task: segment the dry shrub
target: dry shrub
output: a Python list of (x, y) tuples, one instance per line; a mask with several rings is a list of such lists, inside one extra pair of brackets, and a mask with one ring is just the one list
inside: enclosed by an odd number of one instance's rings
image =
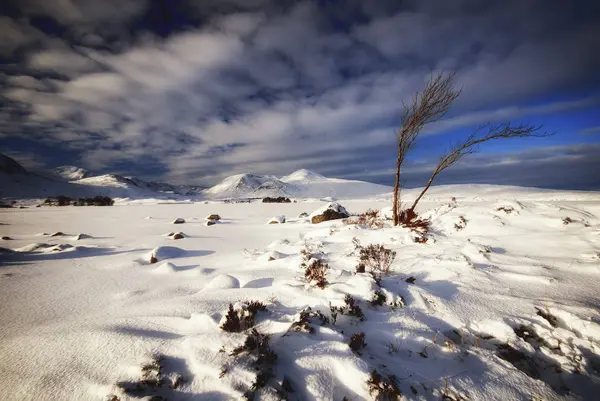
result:
[[(167, 387), (172, 389), (176, 389), (186, 382), (181, 374), (177, 373), (170, 375), (164, 371), (164, 365), (165, 357), (161, 355), (155, 355), (149, 363), (142, 365), (141, 370), (141, 376), (139, 380), (133, 381), (117, 382), (117, 386), (121, 388), (124, 393), (137, 397), (142, 397), (151, 394), (159, 388), (163, 388)], [(110, 395), (108, 401), (120, 400), (116, 395)]]
[(396, 256), (396, 252), (386, 248), (382, 245), (371, 244), (360, 249), (359, 256), (359, 263), (357, 267), (357, 271), (367, 269), (378, 282), (382, 277), (388, 275), (390, 271), (390, 267)]
[(274, 365), (277, 359), (277, 354), (271, 349), (269, 344), (271, 336), (261, 333), (254, 328), (248, 335), (243, 345), (235, 348), (229, 356), (236, 356), (245, 355), (254, 359), (252, 365), (257, 371), (255, 380), (250, 389), (244, 393), (243, 397), (248, 400), (253, 400), (257, 391), (265, 387), (273, 376)]
[(506, 213), (506, 214), (510, 214), (514, 212), (516, 210), (511, 206), (501, 206), (496, 209), (496, 211), (502, 211)]
[(306, 244), (305, 246), (300, 252), (302, 260), (301, 266), (304, 270), (304, 275), (307, 282), (312, 283), (316, 286), (322, 289), (326, 287), (327, 283), (327, 273), (329, 269), (329, 265), (321, 259), (321, 253), (310, 250)]
[(454, 228), (458, 231), (459, 231), (465, 228), (466, 226), (467, 221), (463, 215), (459, 216), (459, 223), (455, 223)]
[(326, 277), (329, 267), (327, 263), (319, 259), (313, 259), (308, 265), (305, 270), (305, 279), (310, 283), (314, 283), (314, 285), (322, 289), (326, 287), (327, 283)]
[(384, 292), (380, 289), (379, 289), (374, 292), (370, 301), (369, 300), (370, 305), (374, 307), (377, 306), (381, 306), (385, 304), (387, 300), (387, 298)]
[(360, 332), (360, 333), (353, 334), (350, 339), (348, 344), (352, 351), (359, 353), (361, 349), (366, 347), (367, 345), (365, 341), (365, 336), (364, 332)]
[(384, 377), (378, 373), (375, 368), (371, 373), (370, 377), (367, 383), (369, 389), (369, 393), (374, 396), (376, 401), (393, 401), (400, 400), (401, 393), (397, 386), (395, 376)]
[(311, 307), (307, 307), (301, 311), (296, 319), (292, 324), (288, 330), (288, 332), (303, 332), (311, 334), (314, 333), (314, 329), (312, 325), (312, 320), (318, 320), (318, 323), (322, 326), (330, 322), (329, 318), (319, 311), (313, 311)]
[(343, 220), (344, 225), (358, 225), (366, 227), (373, 229), (382, 229), (384, 226), (384, 220), (380, 216), (380, 211), (372, 209), (368, 209), (366, 212), (362, 213), (357, 216), (350, 217)]
[(428, 239), (428, 237), (424, 235), (421, 235), (413, 237), (413, 241), (416, 243), (419, 243), (423, 244), (427, 243)]
[(564, 219), (563, 217), (563, 221), (562, 219), (564, 225), (567, 225), (574, 222), (573, 221), (570, 217), (565, 217)]
[(240, 308), (236, 309), (232, 304), (229, 304), (229, 308), (225, 317), (225, 321), (221, 324), (220, 328), (225, 331), (230, 332), (241, 332), (254, 326), (256, 314), (260, 311), (266, 311), (266, 305), (258, 301), (250, 301), (246, 303), (242, 303)]
[(330, 305), (330, 309), (333, 323), (335, 324), (337, 317), (338, 313), (344, 315), (352, 316), (357, 318), (361, 321), (364, 321), (364, 314), (362, 310), (355, 299), (351, 295), (347, 294), (344, 299), (345, 305), (340, 307), (334, 307)]

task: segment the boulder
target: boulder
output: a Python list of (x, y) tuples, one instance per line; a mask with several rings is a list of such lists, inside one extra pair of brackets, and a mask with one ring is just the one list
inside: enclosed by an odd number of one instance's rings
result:
[(2, 238), (0, 239), (5, 240), (12, 240), (12, 238), (8, 236), (2, 236)]
[(212, 214), (208, 216), (204, 219), (208, 220), (212, 220), (219, 221), (221, 219), (220, 215), (216, 214)]
[(172, 233), (171, 238), (175, 240), (179, 239), (183, 239), (184, 238), (184, 234), (180, 232), (178, 232), (173, 234)]
[(217, 224), (218, 221), (216, 220), (207, 220), (205, 223), (206, 226), (211, 226)]
[(59, 231), (60, 232), (56, 232), (50, 235), (50, 237), (64, 236), (65, 235), (64, 233)]
[(350, 216), (346, 209), (337, 202), (330, 202), (325, 206), (317, 210), (310, 215), (312, 225), (313, 224), (317, 224), (326, 221), (346, 218)]
[(185, 222), (186, 221), (182, 218), (176, 218), (173, 222), (172, 220), (172, 224), (184, 224)]

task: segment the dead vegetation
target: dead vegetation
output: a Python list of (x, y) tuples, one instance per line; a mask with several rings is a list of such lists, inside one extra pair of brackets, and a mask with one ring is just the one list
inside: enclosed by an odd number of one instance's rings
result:
[[(162, 355), (157, 355), (152, 357), (151, 361), (141, 366), (141, 376), (139, 380), (134, 382), (120, 382), (116, 384), (124, 393), (134, 397), (146, 397), (153, 393), (158, 389), (163, 388), (176, 390), (185, 383), (185, 378), (179, 373), (169, 375), (165, 371), (165, 357)], [(111, 395), (109, 400), (120, 400), (116, 395)], [(166, 399), (155, 395), (151, 399), (159, 399), (164, 400)]]
[[(250, 388), (243, 395), (244, 399), (249, 400), (253, 400), (257, 392), (261, 389), (265, 387), (274, 375), (274, 366), (277, 359), (277, 354), (270, 348), (270, 336), (262, 333), (253, 328), (246, 338), (244, 344), (234, 349), (229, 356), (240, 357), (246, 357), (252, 359), (252, 367), (257, 371), (255, 379)], [(226, 374), (226, 370), (224, 372), (221, 374)]]
[(456, 231), (460, 231), (464, 229), (466, 227), (467, 221), (463, 215), (459, 216), (459, 222), (457, 223), (455, 223), (454, 227)]
[(496, 211), (501, 211), (507, 214), (508, 215), (512, 214), (515, 210), (512, 206), (501, 206), (496, 209)]
[(395, 401), (400, 400), (401, 393), (397, 385), (397, 380), (395, 376), (391, 376), (385, 377), (378, 373), (375, 368), (367, 381), (367, 385), (369, 389), (369, 393), (373, 396), (376, 401)]
[(387, 298), (384, 292), (380, 289), (379, 289), (373, 292), (370, 302), (369, 300), (370, 305), (374, 307), (378, 306), (382, 306), (386, 303), (387, 299)]
[(343, 220), (344, 225), (357, 225), (368, 228), (375, 229), (380, 229), (384, 228), (385, 224), (384, 219), (380, 215), (379, 210), (369, 209), (367, 211), (356, 216), (352, 216)]
[(306, 245), (300, 252), (302, 261), (301, 263), (301, 267), (304, 271), (304, 277), (307, 282), (317, 287), (322, 289), (326, 287), (328, 283), (327, 280), (327, 274), (329, 270), (329, 265), (321, 259), (322, 255), (320, 252), (316, 252), (312, 250)]
[(255, 326), (255, 318), (258, 312), (267, 310), (266, 305), (258, 301), (250, 301), (248, 302), (238, 303), (234, 308), (234, 304), (229, 304), (229, 308), (227, 313), (225, 316), (223, 321), (220, 326), (221, 329), (228, 332), (241, 332)]
[(346, 293), (343, 306), (335, 307), (330, 305), (330, 307), (332, 322), (334, 324), (336, 323), (338, 314), (350, 316), (357, 318), (360, 321), (364, 321), (365, 317), (363, 312), (358, 303), (353, 297)]
[(310, 334), (314, 333), (314, 329), (313, 325), (315, 320), (322, 326), (329, 323), (330, 319), (321, 312), (319, 311), (313, 311), (311, 307), (307, 307), (299, 313), (297, 317), (288, 330), (288, 332), (302, 332)]
[(364, 332), (359, 332), (361, 333), (356, 333), (352, 335), (350, 339), (348, 344), (351, 350), (359, 354), (360, 354), (360, 350), (361, 350), (367, 346), (366, 342), (365, 341), (365, 336)]
[(390, 268), (396, 256), (396, 252), (386, 248), (380, 244), (372, 244), (365, 247), (361, 247), (359, 251), (357, 272), (363, 272), (368, 271), (374, 278), (379, 283), (383, 277), (390, 274)]

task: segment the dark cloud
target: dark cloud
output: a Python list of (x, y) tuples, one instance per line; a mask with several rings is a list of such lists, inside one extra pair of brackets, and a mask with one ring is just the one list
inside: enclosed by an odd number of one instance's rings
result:
[[(464, 92), (447, 119), (428, 129), (429, 134), (466, 129), (483, 122), (565, 113), (597, 107), (600, 63), (600, 23), (598, 2), (522, 1), (363, 1), (354, 0), (341, 3), (314, 1), (234, 0), (171, 1), (55, 0), (21, 0), (10, 3), (0, 21), (0, 55), (10, 62), (0, 66), (0, 138), (25, 140), (62, 150), (77, 163), (100, 171), (129, 165), (155, 178), (208, 184), (225, 175), (238, 172), (286, 173), (300, 167), (313, 168), (325, 174), (361, 178), (373, 177), (393, 159), (393, 130), (398, 121), (400, 104), (420, 88), (431, 71), (453, 69)], [(571, 96), (585, 89), (585, 95)]]

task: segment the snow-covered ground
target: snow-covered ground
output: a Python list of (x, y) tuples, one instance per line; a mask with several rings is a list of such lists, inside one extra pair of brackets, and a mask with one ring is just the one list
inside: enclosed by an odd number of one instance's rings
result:
[[(267, 364), (273, 375), (254, 399), (275, 400), (279, 389), (290, 400), (351, 400), (376, 399), (367, 383), (374, 368), (382, 377), (394, 376), (404, 399), (445, 400), (596, 400), (600, 391), (600, 193), (551, 191), (478, 185), (433, 187), (418, 211), (432, 221), (427, 243), (414, 242), (415, 234), (404, 228), (371, 229), (334, 221), (313, 225), (301, 212), (311, 213), (325, 204), (319, 201), (278, 204), (248, 203), (132, 204), (109, 207), (50, 207), (0, 210), (0, 233), (13, 239), (0, 241), (0, 332), (0, 400), (136, 400), (159, 395), (171, 401), (240, 399), (256, 380), (255, 357), (244, 352), (232, 355), (249, 334), (223, 331), (219, 325), (231, 302), (262, 301), (268, 310), (257, 312), (255, 329), (270, 336), (269, 346), (278, 359)], [(359, 255), (353, 241), (362, 245), (378, 244), (397, 252), (389, 273), (378, 285), (369, 273), (355, 273)], [(304, 248), (330, 265), (324, 290), (306, 284), (301, 266)], [(389, 195), (341, 202), (351, 214), (389, 206)], [(364, 319), (339, 312), (334, 325), (331, 308), (342, 307), (349, 294), (364, 313)], [(348, 344), (353, 334), (364, 333), (366, 346), (353, 351)], [(300, 312), (309, 306), (308, 325), (297, 331)], [(376, 292), (386, 300), (380, 307), (369, 304)], [(207, 227), (205, 217), (217, 213), (222, 219)], [(267, 224), (275, 216), (285, 216), (285, 223)], [(186, 223), (173, 225), (175, 218), (183, 218)], [(404, 196), (412, 198), (417, 191), (405, 191)], [(171, 233), (180, 233), (183, 238), (175, 240)], [(152, 255), (159, 261), (149, 264)]]

